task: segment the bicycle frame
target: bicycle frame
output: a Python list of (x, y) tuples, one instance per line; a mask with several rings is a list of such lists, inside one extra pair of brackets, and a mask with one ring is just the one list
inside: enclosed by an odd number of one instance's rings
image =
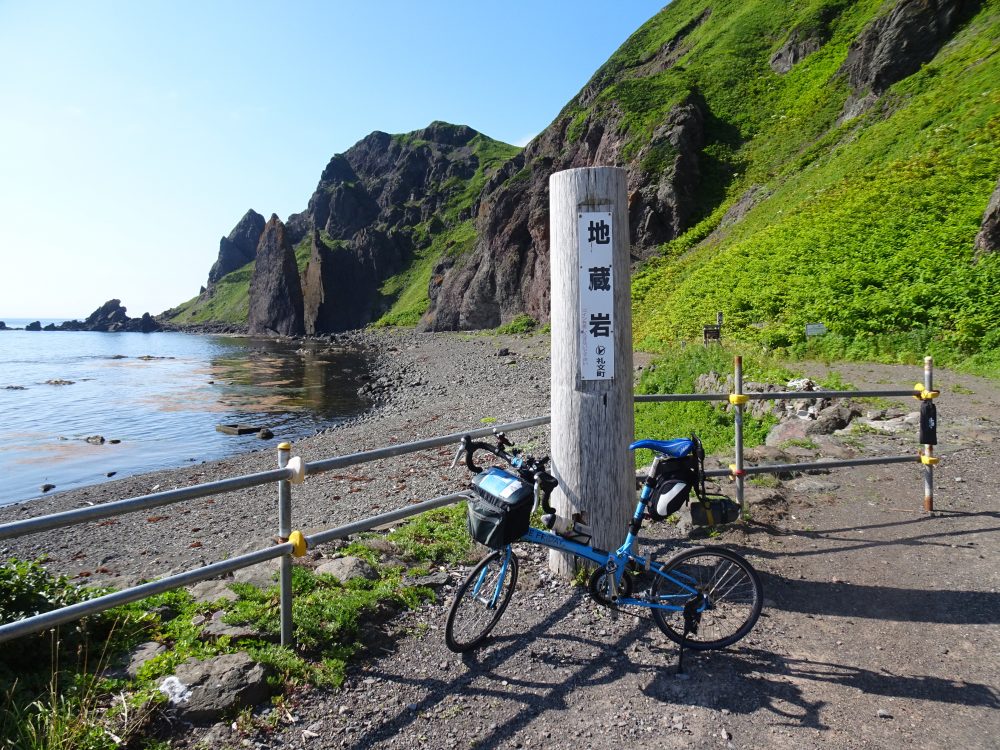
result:
[[(616, 590), (620, 584), (628, 562), (632, 561), (645, 570), (653, 572), (679, 586), (684, 592), (665, 596), (664, 599), (677, 599), (679, 603), (658, 602), (630, 597), (617, 597), (614, 602), (619, 605), (635, 605), (653, 609), (660, 609), (672, 611), (682, 611), (689, 598), (699, 594), (694, 579), (679, 573), (671, 574), (664, 572), (662, 564), (636, 554), (634, 550), (637, 537), (652, 490), (646, 484), (642, 490), (625, 541), (615, 552), (610, 553), (562, 537), (552, 532), (531, 527), (518, 541), (536, 544), (580, 557), (606, 567), (613, 572)], [(511, 547), (507, 544), (500, 579), (491, 601), (491, 606), (495, 605), (509, 561)], [(702, 611), (711, 604), (707, 600), (699, 606), (698, 611)], [(482, 577), (477, 584), (477, 591), (482, 582)]]

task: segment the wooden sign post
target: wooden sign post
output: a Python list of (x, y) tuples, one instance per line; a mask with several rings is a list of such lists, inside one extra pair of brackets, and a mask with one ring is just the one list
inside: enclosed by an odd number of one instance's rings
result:
[[(550, 176), (551, 320), (551, 414), (553, 470), (560, 483), (552, 498), (560, 519), (578, 519), (593, 531), (592, 545), (604, 549), (614, 549), (623, 541), (636, 498), (634, 462), (627, 446), (634, 438), (632, 337), (630, 283), (630, 261), (625, 172), (620, 168), (598, 167), (567, 170)], [(567, 577), (576, 573), (573, 557), (551, 550), (550, 569)]]

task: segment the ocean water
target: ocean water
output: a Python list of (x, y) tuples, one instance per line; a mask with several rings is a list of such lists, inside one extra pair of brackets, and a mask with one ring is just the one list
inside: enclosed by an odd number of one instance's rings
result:
[[(53, 492), (96, 483), (133, 474), (207, 460), (259, 448), (274, 450), (279, 441), (297, 439), (361, 413), (368, 405), (356, 394), (366, 371), (366, 361), (358, 353), (342, 353), (318, 342), (292, 343), (242, 337), (164, 333), (29, 332), (0, 330), (0, 506), (40, 496), (42, 484), (55, 484)], [(216, 425), (233, 423), (271, 428), (275, 439), (263, 441), (256, 434), (233, 436), (216, 431)], [(32, 320), (3, 319), (8, 327), (22, 327)], [(104, 436), (104, 444), (87, 443), (87, 437)]]

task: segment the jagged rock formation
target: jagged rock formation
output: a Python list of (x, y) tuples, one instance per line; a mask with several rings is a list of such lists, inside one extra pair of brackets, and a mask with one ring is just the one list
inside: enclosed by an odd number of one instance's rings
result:
[(844, 107), (843, 119), (851, 119), (866, 110), (876, 98), (890, 86), (917, 71), (922, 64), (932, 59), (963, 19), (980, 4), (978, 0), (901, 0), (889, 13), (874, 20), (852, 44), (841, 70), (846, 75), (853, 92)]
[(51, 323), (43, 327), (25, 329), (27, 330), (117, 332), (135, 332), (148, 333), (163, 330), (163, 326), (147, 312), (139, 318), (130, 318), (120, 300), (113, 299), (106, 302), (96, 310), (84, 321), (75, 320), (65, 321), (57, 325)]
[(248, 321), (250, 334), (283, 335), (300, 335), (304, 333), (303, 318), (303, 300), (299, 276), (294, 254), (283, 223), (274, 214), (266, 224), (257, 249), (257, 260), (250, 285)]
[(982, 219), (981, 227), (975, 239), (975, 256), (977, 260), (985, 255), (995, 252), (1000, 248), (1000, 179), (997, 184)]
[(251, 208), (241, 219), (227, 237), (221, 237), (218, 258), (210, 270), (208, 278), (208, 286), (212, 285), (219, 281), (223, 276), (244, 266), (255, 259), (258, 245), (265, 226), (265, 218)]
[(398, 137), (377, 131), (329, 161), (305, 212), (291, 216), (288, 225), (294, 245), (304, 241), (310, 243), (310, 258), (304, 282), (305, 327), (308, 332), (338, 331), (365, 325), (380, 317), (394, 301), (379, 290), (384, 281), (401, 271), (443, 231), (472, 216), (470, 208), (462, 205), (461, 194), (472, 179), (484, 170), (480, 150), (485, 145), (497, 144), (469, 127), (436, 122), (426, 128)]

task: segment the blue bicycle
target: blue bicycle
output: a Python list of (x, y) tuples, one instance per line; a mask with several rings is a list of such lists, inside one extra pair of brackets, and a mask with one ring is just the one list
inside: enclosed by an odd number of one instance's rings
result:
[[(573, 554), (598, 566), (589, 577), (588, 592), (600, 604), (614, 608), (633, 606), (649, 609), (659, 629), (683, 648), (702, 650), (724, 648), (743, 638), (754, 626), (762, 609), (763, 591), (757, 572), (743, 557), (725, 548), (700, 546), (685, 549), (662, 562), (635, 553), (638, 534), (646, 516), (657, 517), (654, 488), (663, 488), (661, 466), (691, 457), (700, 446), (695, 439), (643, 440), (633, 443), (629, 449), (648, 448), (657, 454), (644, 484), (623, 544), (613, 553), (591, 547), (587, 526), (557, 518), (548, 497), (559, 482), (546, 470), (547, 457), (537, 459), (514, 448), (501, 432), (495, 445), (464, 438), (456, 462), (464, 451), (466, 467), (475, 474), (469, 500), (469, 529), (474, 538), (495, 550), (479, 562), (459, 587), (447, 618), (445, 633), (447, 646), (454, 652), (467, 652), (482, 644), (503, 615), (517, 584), (519, 564), (510, 544), (516, 541), (532, 543)], [(476, 450), (485, 450), (510, 465), (514, 473), (495, 467), (484, 470), (473, 460)], [(530, 526), (531, 512), (540, 504), (544, 530)]]

